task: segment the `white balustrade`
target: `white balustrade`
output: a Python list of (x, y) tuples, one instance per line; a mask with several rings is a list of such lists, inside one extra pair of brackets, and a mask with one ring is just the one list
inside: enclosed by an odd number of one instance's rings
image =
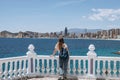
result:
[[(120, 77), (120, 76), (116, 76), (119, 75), (120, 75), (120, 73), (116, 73), (118, 71), (119, 72), (119, 68), (117, 71), (116, 66), (116, 62), (119, 61), (120, 61), (120, 58), (118, 57), (99, 57), (95, 59), (98, 61), (102, 61), (103, 63), (103, 68), (102, 69), (103, 73), (101, 73), (102, 78), (103, 77), (110, 77), (115, 78)], [(105, 62), (109, 63), (107, 64), (108, 68), (106, 70), (105, 63)], [(98, 67), (97, 70), (98, 71), (99, 71)], [(96, 75), (99, 77), (100, 75)], [(113, 61), (113, 65), (112, 63)], [(113, 70), (112, 68), (113, 66)], [(113, 72), (113, 73), (112, 74), (112, 72)]]
[[(28, 48), (28, 53), (27, 51), (26, 56), (14, 57), (10, 58), (6, 58), (0, 59), (0, 79), (6, 80), (8, 79), (12, 80), (12, 79), (21, 77), (30, 76), (41, 75), (45, 76), (56, 75), (59, 73), (59, 60), (58, 56), (53, 57), (42, 55), (37, 55), (34, 50), (35, 48), (31, 43)], [(91, 44), (88, 49), (89, 49), (87, 56), (71, 56), (69, 57), (68, 68), (68, 74), (73, 74), (79, 76), (89, 76), (96, 77), (96, 78), (101, 76), (104, 77), (111, 77), (116, 79), (117, 77), (119, 80), (120, 76), (120, 58), (118, 57), (102, 57), (97, 56), (94, 50), (95, 50), (95, 46), (92, 44)], [(112, 70), (111, 66), (111, 62), (113, 62), (113, 66), (112, 64), (113, 70)], [(103, 69), (101, 66), (101, 61), (103, 65)], [(108, 66), (106, 69), (106, 65)], [(118, 68), (116, 67), (117, 65), (118, 67)], [(113, 72), (113, 74), (110, 73)], [(19, 61), (19, 65), (18, 63)], [(101, 72), (102, 70), (102, 74)]]
[[(14, 58), (16, 57), (12, 58), (8, 58), (0, 59), (0, 61), (1, 67), (0, 65), (1, 69), (1, 75), (0, 75), (2, 79), (11, 79), (12, 80), (12, 78), (14, 78), (18, 77), (19, 70), (18, 72), (17, 67), (17, 61), (25, 60), (26, 58), (26, 56), (22, 56), (24, 57), (20, 57), (16, 58), (18, 57)], [(18, 65), (21, 66), (21, 65), (22, 64)], [(4, 67), (4, 72), (3, 70)], [(14, 67), (14, 71), (13, 69)], [(13, 63), (14, 63), (14, 64), (13, 65)], [(4, 64), (4, 65), (3, 66), (3, 64)], [(20, 67), (19, 66), (19, 68), (20, 68)], [(22, 73), (22, 72), (21, 71), (21, 73)]]

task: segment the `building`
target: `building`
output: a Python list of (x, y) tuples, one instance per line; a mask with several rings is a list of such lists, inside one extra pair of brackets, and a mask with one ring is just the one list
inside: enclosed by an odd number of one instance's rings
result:
[(68, 34), (68, 30), (67, 27), (65, 27), (64, 35), (66, 38)]

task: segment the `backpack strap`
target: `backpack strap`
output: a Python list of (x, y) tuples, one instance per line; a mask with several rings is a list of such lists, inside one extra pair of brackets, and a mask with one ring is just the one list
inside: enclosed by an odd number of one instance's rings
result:
[(62, 47), (60, 51), (59, 57), (64, 58), (64, 59), (68, 57), (68, 53), (67, 49)]

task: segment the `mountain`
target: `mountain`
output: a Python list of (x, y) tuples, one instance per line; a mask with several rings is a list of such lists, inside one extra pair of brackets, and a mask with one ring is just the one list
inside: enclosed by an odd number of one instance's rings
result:
[(67, 31), (70, 33), (77, 33), (75, 34), (81, 33), (85, 33), (89, 32), (94, 33), (98, 31), (101, 31), (103, 29), (84, 29), (76, 28), (72, 28)]
[(0, 33), (5, 33), (12, 34), (12, 33), (6, 30), (5, 30)]

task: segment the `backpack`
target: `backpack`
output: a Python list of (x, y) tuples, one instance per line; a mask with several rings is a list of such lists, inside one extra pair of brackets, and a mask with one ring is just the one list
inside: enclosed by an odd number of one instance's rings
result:
[(68, 51), (64, 48), (62, 47), (60, 51), (59, 56), (60, 58), (67, 59), (68, 55)]

